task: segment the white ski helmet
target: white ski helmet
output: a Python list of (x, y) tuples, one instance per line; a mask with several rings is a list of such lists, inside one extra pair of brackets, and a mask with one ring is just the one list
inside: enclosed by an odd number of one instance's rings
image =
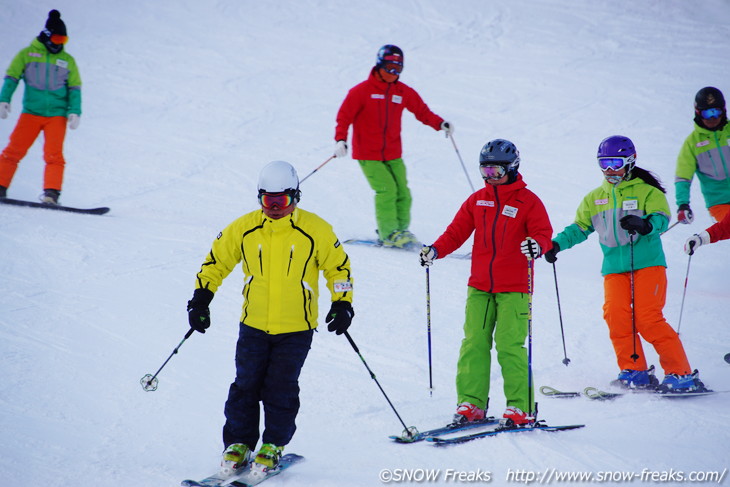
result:
[(260, 172), (258, 183), (258, 192), (276, 193), (290, 191), (294, 191), (298, 192), (299, 188), (299, 181), (297, 173), (293, 166), (287, 162), (283, 161), (273, 161), (266, 165)]

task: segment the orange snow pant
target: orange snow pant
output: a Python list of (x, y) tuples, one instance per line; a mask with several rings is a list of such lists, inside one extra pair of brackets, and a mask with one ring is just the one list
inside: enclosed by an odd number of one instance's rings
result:
[[(663, 266), (653, 266), (634, 271), (634, 303), (636, 336), (632, 325), (631, 272), (604, 275), (605, 302), (603, 307), (604, 315), (620, 369), (647, 370), (647, 364), (639, 336), (653, 345), (659, 357), (660, 364), (666, 374), (688, 374), (692, 371), (679, 336), (667, 322), (663, 315), (667, 286), (666, 271)], [(638, 357), (635, 361), (632, 357), (635, 352)]]
[(715, 222), (719, 222), (723, 220), (723, 219), (730, 211), (730, 204), (722, 204), (709, 207), (708, 210), (711, 216)]
[(11, 134), (9, 143), (0, 156), (0, 186), (9, 187), (20, 161), (26, 154), (38, 136), (40, 132), (44, 131), (44, 159), (46, 163), (43, 189), (50, 189), (61, 190), (65, 165), (63, 154), (63, 147), (65, 136), (67, 118), (62, 116), (48, 117), (39, 116), (26, 113), (22, 113), (15, 128)]

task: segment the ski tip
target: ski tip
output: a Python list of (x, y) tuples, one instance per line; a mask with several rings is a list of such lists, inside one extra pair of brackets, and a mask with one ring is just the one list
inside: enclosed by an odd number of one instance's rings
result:
[(569, 391), (571, 392), (560, 391), (552, 387), (548, 386), (540, 386), (540, 392), (544, 395), (548, 397), (561, 398), (567, 398), (578, 397), (581, 395), (580, 392)]

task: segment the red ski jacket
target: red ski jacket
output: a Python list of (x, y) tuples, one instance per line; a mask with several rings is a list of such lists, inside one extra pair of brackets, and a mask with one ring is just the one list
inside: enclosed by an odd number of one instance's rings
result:
[(492, 293), (507, 292), (528, 292), (528, 261), (519, 248), (521, 243), (528, 236), (534, 238), (544, 251), (551, 248), (552, 226), (542, 201), (528, 188), (519, 174), (517, 180), (511, 184), (495, 186), (488, 185), (472, 194), (461, 206), (452, 222), (433, 245), (437, 251), (439, 259), (458, 249), (474, 232), (471, 271), (468, 285), (483, 291)]
[(730, 213), (727, 213), (725, 217), (721, 221), (714, 224), (707, 229), (711, 239), (710, 241), (713, 243), (721, 240), (730, 239)]
[(337, 114), (335, 134), (335, 140), (347, 140), (349, 126), (353, 124), (352, 157), (359, 160), (372, 160), (387, 161), (402, 157), (401, 130), (402, 109), (408, 109), (419, 121), (439, 131), (443, 119), (432, 112), (416, 91), (402, 82), (387, 83), (377, 78), (374, 67), (367, 80), (353, 87), (346, 96)]

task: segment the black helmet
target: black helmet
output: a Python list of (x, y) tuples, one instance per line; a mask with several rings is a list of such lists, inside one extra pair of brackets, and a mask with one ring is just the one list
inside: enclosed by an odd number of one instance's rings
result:
[(503, 166), (508, 176), (508, 183), (516, 181), (520, 160), (519, 151), (513, 143), (504, 139), (495, 139), (486, 143), (483, 147), (480, 153), (480, 166), (493, 165)]
[[(404, 58), (403, 51), (398, 46), (392, 45), (384, 45), (378, 51), (376, 59), (376, 67), (380, 69), (385, 69), (389, 73), (398, 75), (402, 72), (404, 65)], [(387, 64), (394, 64), (400, 67), (400, 69), (395, 69), (389, 70), (385, 68)]]
[(725, 109), (725, 102), (724, 97), (721, 91), (714, 87), (705, 87), (697, 92), (695, 99), (695, 110), (703, 110), (713, 108)]

